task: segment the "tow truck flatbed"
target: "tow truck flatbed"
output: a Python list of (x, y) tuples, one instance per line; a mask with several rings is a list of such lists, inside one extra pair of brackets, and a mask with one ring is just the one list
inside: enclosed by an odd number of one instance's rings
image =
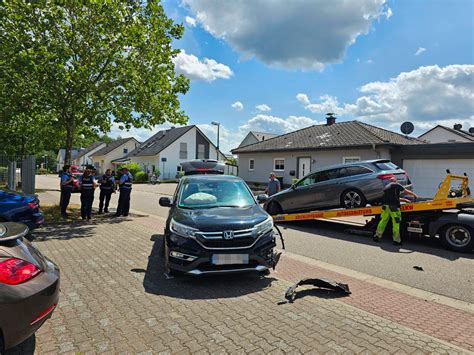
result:
[[(468, 177), (453, 175), (448, 173), (438, 190), (433, 200), (406, 203), (401, 205), (402, 219), (405, 229), (411, 234), (415, 231), (419, 231), (418, 234), (434, 236), (439, 233), (444, 245), (450, 249), (457, 251), (471, 251), (474, 247), (474, 214), (462, 210), (466, 206), (474, 206), (474, 198), (471, 197), (468, 185), (469, 181)], [(274, 215), (273, 218), (274, 222), (286, 222), (310, 220), (322, 218), (326, 219), (359, 216), (373, 216), (378, 217), (382, 211), (382, 206), (370, 206), (354, 209), (337, 209)], [(451, 186), (453, 180), (461, 180), (461, 184), (454, 192), (456, 196), (450, 197), (452, 191)], [(447, 213), (448, 210), (458, 210), (458, 213)], [(374, 222), (369, 226), (373, 228)]]

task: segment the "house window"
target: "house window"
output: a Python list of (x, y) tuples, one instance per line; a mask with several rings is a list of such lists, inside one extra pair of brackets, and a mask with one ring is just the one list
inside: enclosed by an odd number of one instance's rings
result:
[(127, 148), (123, 148), (123, 154), (127, 154), (128, 153), (128, 149)]
[(344, 164), (357, 162), (361, 161), (361, 160), (359, 156), (350, 156), (346, 157), (343, 157), (343, 162)]
[(155, 172), (156, 168), (156, 166), (154, 165), (152, 165), (152, 172)]
[(187, 143), (185, 142), (181, 142), (180, 145), (180, 149), (179, 158), (182, 159), (186, 159), (188, 158), (187, 153)]
[(205, 145), (203, 144), (198, 144), (198, 157), (196, 158), (200, 159), (204, 159), (205, 157)]
[(177, 167), (177, 171), (178, 173), (182, 171), (182, 169), (181, 165), (178, 165)]
[(255, 164), (254, 159), (249, 159), (249, 165), (248, 169), (249, 171), (253, 171), (254, 170), (254, 166)]
[(277, 171), (284, 171), (285, 169), (285, 159), (281, 158), (275, 158), (274, 161), (274, 170)]

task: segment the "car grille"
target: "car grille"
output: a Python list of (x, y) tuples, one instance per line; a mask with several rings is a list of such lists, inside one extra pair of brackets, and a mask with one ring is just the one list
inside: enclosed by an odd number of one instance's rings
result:
[(246, 229), (244, 230), (240, 230), (232, 231), (234, 236), (230, 239), (224, 238), (224, 231), (214, 232), (202, 232), (196, 233), (196, 239), (204, 248), (209, 249), (224, 249), (247, 248), (252, 246), (256, 241), (258, 236), (254, 232), (253, 234), (253, 229)]

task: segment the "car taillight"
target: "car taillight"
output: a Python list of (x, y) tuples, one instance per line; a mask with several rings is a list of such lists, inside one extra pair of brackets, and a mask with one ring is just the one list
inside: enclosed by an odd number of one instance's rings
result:
[(12, 285), (16, 285), (24, 282), (34, 277), (42, 271), (36, 266), (24, 260), (16, 258), (11, 258), (4, 261), (0, 263), (0, 283)]
[(382, 175), (378, 175), (377, 178), (383, 180), (387, 180), (395, 176), (392, 174), (380, 174)]
[(38, 203), (34, 202), (30, 203), (28, 203), (28, 207), (31, 209), (35, 209), (39, 207)]

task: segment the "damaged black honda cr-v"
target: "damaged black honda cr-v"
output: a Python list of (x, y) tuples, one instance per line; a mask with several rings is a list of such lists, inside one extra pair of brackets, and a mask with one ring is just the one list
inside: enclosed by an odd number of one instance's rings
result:
[(171, 207), (165, 228), (164, 249), (166, 269), (169, 273), (178, 272), (196, 275), (212, 273), (222, 273), (252, 271), (263, 272), (274, 266), (276, 258), (274, 253), (275, 243), (272, 218), (260, 207), (258, 202), (264, 202), (265, 196), (260, 196), (255, 199), (251, 191), (243, 180), (235, 176), (217, 175), (193, 175), (181, 177), (173, 198), (160, 197), (160, 206)]

